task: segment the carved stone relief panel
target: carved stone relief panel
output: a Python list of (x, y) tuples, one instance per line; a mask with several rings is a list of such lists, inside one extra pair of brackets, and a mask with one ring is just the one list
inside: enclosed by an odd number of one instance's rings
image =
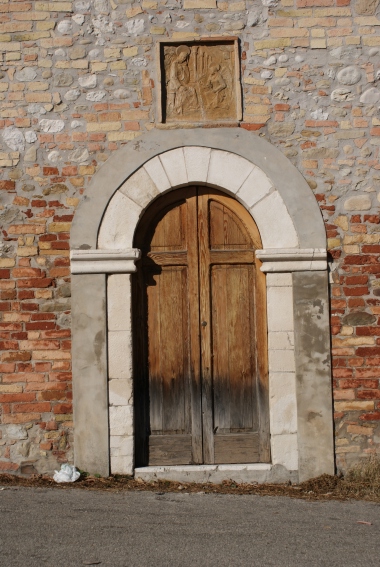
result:
[(237, 40), (218, 40), (181, 43), (159, 43), (160, 79), (161, 84), (159, 106), (159, 122), (167, 123), (180, 122), (235, 122), (241, 118), (240, 70)]

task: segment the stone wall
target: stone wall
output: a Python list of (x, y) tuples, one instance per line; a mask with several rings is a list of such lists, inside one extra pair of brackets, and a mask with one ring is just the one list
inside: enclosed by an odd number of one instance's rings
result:
[(337, 467), (344, 470), (362, 457), (380, 450), (380, 261), (380, 218), (379, 214), (380, 174), (379, 148), (380, 144), (380, 7), (379, 0), (256, 0), (220, 2), (213, 0), (96, 0), (12, 2), (0, 4), (0, 47), (2, 62), (0, 69), (0, 222), (2, 231), (0, 269), (0, 472), (51, 472), (59, 463), (72, 460), (72, 420), (71, 409), (69, 231), (74, 212), (93, 174), (124, 143), (155, 127), (157, 78), (155, 42), (165, 39), (184, 41), (213, 36), (238, 36), (240, 41), (243, 102), (243, 128), (252, 131), (251, 136), (264, 136), (291, 160), (307, 180), (316, 197), (326, 223), (330, 264)]

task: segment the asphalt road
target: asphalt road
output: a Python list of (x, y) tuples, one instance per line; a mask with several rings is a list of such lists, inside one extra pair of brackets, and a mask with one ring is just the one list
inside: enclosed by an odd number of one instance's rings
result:
[[(119, 493), (87, 491), (76, 489), (63, 490), (39, 488), (6, 488), (0, 491), (0, 567), (73, 567), (94, 564), (104, 567), (223, 566), (340, 567), (380, 566), (380, 505), (362, 502), (310, 502), (281, 497), (156, 493), (137, 492)], [(359, 521), (369, 522), (373, 525), (364, 524)]]

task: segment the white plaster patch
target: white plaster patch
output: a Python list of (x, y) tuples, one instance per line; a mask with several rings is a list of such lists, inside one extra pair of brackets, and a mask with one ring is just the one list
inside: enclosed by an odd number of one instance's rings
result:
[(188, 182), (206, 182), (207, 179), (211, 150), (210, 148), (196, 147), (184, 147), (184, 154), (186, 167)]
[(251, 213), (257, 224), (263, 243), (263, 248), (290, 248), (298, 246), (298, 239), (296, 231), (287, 209), (279, 193), (275, 190), (251, 208)]
[(151, 178), (153, 182), (156, 186), (160, 193), (165, 191), (171, 188), (171, 185), (159, 158), (155, 157), (145, 164), (144, 167), (148, 174)]
[(207, 182), (216, 186), (224, 188), (233, 193), (237, 193), (239, 189), (247, 178), (255, 166), (247, 160), (235, 154), (229, 152), (217, 150), (212, 150), (211, 154)]
[(156, 186), (144, 168), (140, 168), (137, 172), (132, 175), (123, 185), (120, 189), (120, 192), (130, 198), (139, 205), (144, 208), (159, 194), (159, 192)]
[(162, 154), (159, 157), (164, 168), (167, 176), (170, 182), (172, 187), (183, 185), (188, 183), (187, 173), (186, 168), (184, 155), (182, 147)]
[(120, 250), (132, 248), (133, 237), (135, 228), (138, 222), (142, 209), (140, 206), (120, 192), (116, 192), (108, 206), (99, 231), (98, 244), (99, 248), (108, 249), (118, 249)]

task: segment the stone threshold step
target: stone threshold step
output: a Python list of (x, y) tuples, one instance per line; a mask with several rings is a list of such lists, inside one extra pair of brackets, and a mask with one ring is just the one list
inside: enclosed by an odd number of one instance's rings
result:
[(139, 478), (150, 483), (157, 480), (165, 480), (181, 482), (188, 482), (203, 483), (207, 482), (219, 484), (227, 480), (231, 480), (238, 483), (275, 483), (298, 482), (298, 471), (289, 471), (281, 465), (273, 465), (269, 463), (254, 463), (250, 464), (195, 465), (158, 466), (140, 467), (135, 469), (135, 478)]

